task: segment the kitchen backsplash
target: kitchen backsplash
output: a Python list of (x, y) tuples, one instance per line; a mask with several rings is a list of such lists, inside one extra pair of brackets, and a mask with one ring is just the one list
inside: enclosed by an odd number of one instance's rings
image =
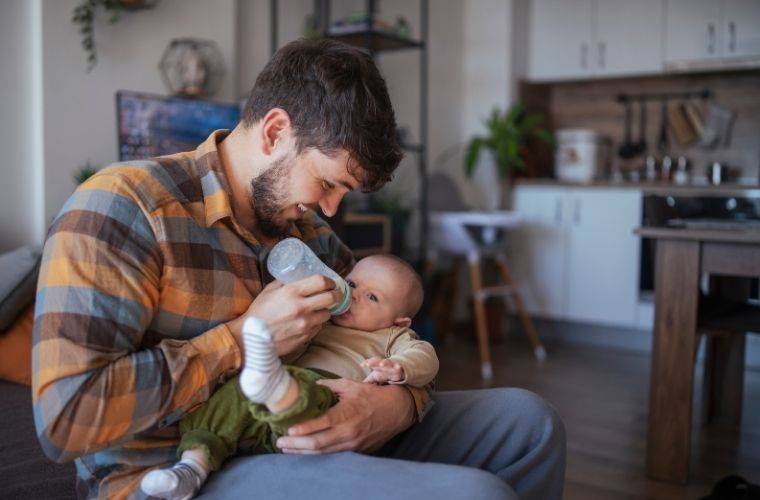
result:
[[(760, 71), (712, 74), (674, 75), (597, 81), (567, 82), (548, 84), (523, 84), (521, 92), (529, 108), (547, 113), (552, 130), (571, 128), (592, 129), (612, 139), (610, 161), (620, 161), (615, 155), (624, 137), (624, 106), (615, 99), (620, 94), (654, 94), (706, 89), (711, 90), (713, 103), (736, 113), (728, 146), (708, 149), (697, 143), (681, 148), (670, 129), (668, 155), (674, 158), (684, 154), (691, 162), (691, 173), (694, 179), (705, 180), (709, 165), (716, 161), (729, 166), (735, 179), (750, 182), (760, 182)], [(660, 157), (657, 147), (661, 124), (661, 101), (649, 101), (646, 106), (646, 140), (649, 154)], [(639, 106), (636, 102), (632, 108), (632, 135), (634, 140), (639, 140)], [(544, 174), (552, 172), (546, 164), (551, 162), (551, 155), (542, 154), (540, 172)], [(644, 155), (631, 162), (621, 162), (622, 167), (644, 166)], [(707, 110), (706, 102), (695, 98), (693, 102), (704, 118)], [(669, 106), (676, 107), (680, 101), (669, 101)]]

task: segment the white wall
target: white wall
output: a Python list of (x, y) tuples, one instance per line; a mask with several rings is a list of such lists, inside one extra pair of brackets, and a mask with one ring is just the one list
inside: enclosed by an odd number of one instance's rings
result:
[(234, 69), (236, 35), (235, 31), (236, 0), (162, 0), (154, 9), (123, 14), (120, 22), (110, 25), (102, 11), (95, 22), (95, 41), (98, 53), (98, 65), (90, 72), (86, 73), (86, 56), (80, 46), (80, 36), (71, 21), (71, 13), (80, 0), (44, 0), (42, 12), (44, 134), (45, 220), (49, 223), (74, 188), (72, 174), (88, 160), (97, 165), (107, 164), (117, 159), (115, 96), (116, 90), (135, 90), (162, 94), (166, 92), (158, 67), (161, 56), (172, 38), (192, 36), (214, 40), (223, 56), (227, 74), (217, 99), (236, 100), (236, 81)]
[(4, 0), (0, 5), (0, 69), (0, 119), (0, 148), (3, 152), (0, 187), (0, 253), (30, 243), (42, 243), (44, 232), (41, 200), (42, 196), (40, 155), (36, 154), (35, 141), (39, 141), (40, 118), (35, 103), (40, 101), (39, 85), (35, 85), (35, 71), (39, 70), (39, 45), (34, 40), (39, 31), (34, 15), (39, 12), (40, 0)]
[(238, 95), (246, 95), (252, 87), (258, 74), (269, 59), (271, 54), (270, 31), (270, 0), (238, 0), (237, 25), (237, 83)]

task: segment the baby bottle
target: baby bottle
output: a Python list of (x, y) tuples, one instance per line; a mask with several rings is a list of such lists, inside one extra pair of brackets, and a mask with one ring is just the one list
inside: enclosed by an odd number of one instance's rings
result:
[(305, 243), (296, 238), (288, 238), (279, 242), (271, 251), (268, 256), (267, 265), (269, 272), (282, 283), (289, 283), (300, 280), (315, 274), (320, 274), (335, 281), (336, 287), (342, 294), (342, 299), (330, 308), (330, 313), (335, 316), (345, 313), (350, 307), (352, 298), (350, 288), (345, 280), (320, 260)]

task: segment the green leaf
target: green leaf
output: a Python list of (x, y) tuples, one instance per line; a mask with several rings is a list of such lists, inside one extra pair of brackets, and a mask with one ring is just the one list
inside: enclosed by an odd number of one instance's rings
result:
[(465, 172), (467, 177), (471, 177), (474, 173), (478, 158), (482, 147), (484, 143), (483, 139), (479, 137), (474, 137), (470, 142), (467, 148), (465, 159)]
[(554, 135), (550, 133), (543, 129), (537, 129), (533, 131), (533, 135), (547, 144), (553, 147), (555, 146), (555, 140)]

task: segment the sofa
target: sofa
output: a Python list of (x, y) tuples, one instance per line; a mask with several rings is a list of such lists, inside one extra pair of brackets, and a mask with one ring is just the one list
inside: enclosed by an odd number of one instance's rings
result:
[(33, 316), (33, 305), (40, 258), (40, 247), (28, 246), (0, 255), (0, 408), (0, 477), (4, 478), (0, 484), (0, 498), (25, 500), (64, 499), (76, 498), (75, 483), (76, 473), (74, 463), (58, 464), (45, 457), (36, 436), (32, 408), (30, 381), (31, 377), (31, 343)]

